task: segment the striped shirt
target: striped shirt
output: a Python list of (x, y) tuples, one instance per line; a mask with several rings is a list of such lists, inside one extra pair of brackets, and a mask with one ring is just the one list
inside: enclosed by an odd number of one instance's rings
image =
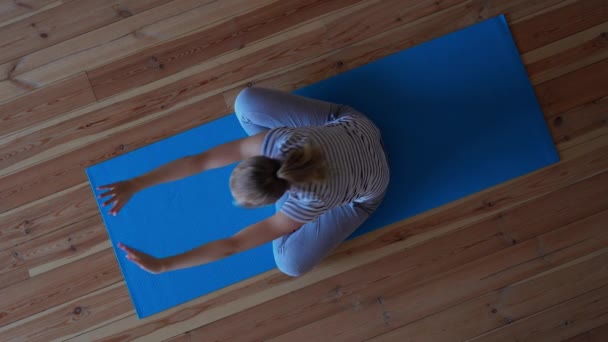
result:
[(325, 212), (335, 207), (352, 202), (358, 203), (370, 213), (379, 205), (389, 182), (389, 169), (379, 130), (370, 120), (360, 113), (352, 111), (344, 114), (322, 126), (308, 127), (280, 127), (272, 129), (266, 135), (262, 144), (262, 155), (281, 160), (293, 149), (299, 148), (307, 141), (321, 150), (328, 173), (324, 182), (292, 186), (289, 190), (287, 199), (280, 210), (293, 220), (304, 223), (313, 221)]

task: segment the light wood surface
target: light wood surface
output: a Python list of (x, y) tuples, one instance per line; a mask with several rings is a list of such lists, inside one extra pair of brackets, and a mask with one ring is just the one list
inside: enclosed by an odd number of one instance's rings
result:
[[(315, 341), (604, 341), (608, 339), (608, 42), (608, 2), (601, 0), (165, 0), (152, 1), (4, 0), (0, 2), (0, 341)], [(236, 93), (250, 85), (264, 86), (290, 91), (500, 14), (505, 14), (562, 161), (557, 164), (437, 208), (342, 244), (325, 262), (304, 277), (293, 279), (273, 270), (143, 320), (138, 321), (83, 169), (231, 113)]]

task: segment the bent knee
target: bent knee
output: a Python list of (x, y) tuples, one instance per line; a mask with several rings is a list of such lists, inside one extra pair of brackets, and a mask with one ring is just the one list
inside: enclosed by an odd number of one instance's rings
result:
[(314, 264), (307, 263), (302, 260), (298, 260), (295, 258), (288, 258), (282, 257), (280, 258), (275, 258), (276, 264), (279, 270), (283, 273), (290, 276), (294, 277), (298, 277), (303, 275), (309, 272), (314, 266)]
[(239, 93), (236, 98), (234, 108), (235, 108), (235, 112), (240, 118), (245, 117), (252, 112), (256, 112), (262, 97), (263, 97), (262, 93), (265, 91), (261, 88), (246, 88)]

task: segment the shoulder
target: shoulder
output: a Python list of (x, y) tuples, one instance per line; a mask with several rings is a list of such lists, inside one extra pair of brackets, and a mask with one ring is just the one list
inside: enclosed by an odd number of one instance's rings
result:
[(275, 158), (280, 152), (280, 147), (292, 136), (293, 132), (293, 128), (287, 127), (277, 127), (279, 128), (274, 128), (268, 131), (262, 141), (260, 149), (261, 154), (268, 157)]

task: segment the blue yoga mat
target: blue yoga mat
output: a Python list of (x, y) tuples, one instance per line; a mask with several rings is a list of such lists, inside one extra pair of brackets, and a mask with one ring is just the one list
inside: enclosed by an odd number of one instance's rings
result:
[[(298, 94), (350, 105), (367, 114), (382, 130), (392, 172), (390, 186), (383, 205), (353, 236), (360, 235), (530, 172), (559, 160), (538, 103), (504, 18), (500, 16), (344, 73), (297, 91)], [(274, 214), (273, 207), (249, 210), (233, 206), (228, 186), (228, 179), (233, 166), (145, 190), (134, 197), (117, 217), (109, 216), (106, 210), (100, 210), (114, 246), (121, 242), (157, 256), (167, 256), (183, 252), (210, 241), (229, 236), (246, 226)], [(258, 248), (203, 266), (157, 275), (149, 274), (127, 260), (121, 250), (115, 250), (138, 316), (143, 318), (269, 270), (275, 267), (270, 243)], [(87, 174), (93, 187), (133, 177), (180, 157), (201, 152), (218, 144), (245, 136), (234, 115), (223, 118), (89, 168)]]

